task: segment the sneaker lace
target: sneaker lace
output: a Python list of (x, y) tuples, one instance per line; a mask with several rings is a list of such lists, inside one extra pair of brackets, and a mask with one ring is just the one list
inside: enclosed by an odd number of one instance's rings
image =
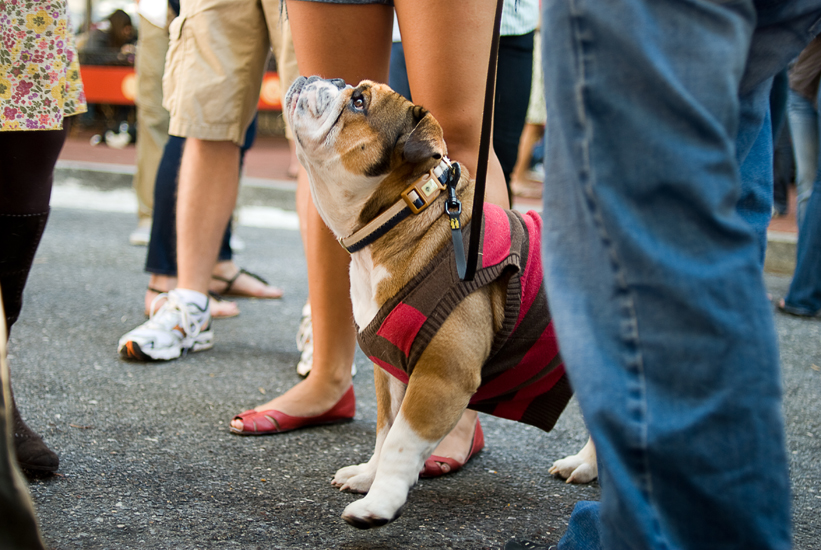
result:
[[(201, 324), (197, 321), (191, 313), (187, 304), (181, 301), (178, 297), (173, 294), (167, 293), (161, 293), (154, 298), (151, 303), (149, 320), (147, 324), (153, 328), (157, 328), (169, 330), (178, 327), (183, 331), (184, 337), (191, 338), (195, 338), (200, 332), (202, 328)], [(165, 303), (160, 307), (155, 309), (156, 302), (162, 299), (166, 299)]]

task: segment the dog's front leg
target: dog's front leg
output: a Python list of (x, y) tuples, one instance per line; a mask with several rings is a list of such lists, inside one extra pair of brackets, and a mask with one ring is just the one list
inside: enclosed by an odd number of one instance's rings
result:
[(487, 358), (492, 344), (494, 318), (486, 292), (475, 292), (462, 301), (432, 339), (420, 357), (412, 373), (398, 414), (384, 441), (377, 462), (377, 471), (367, 496), (347, 506), (342, 516), (351, 525), (364, 529), (383, 525), (397, 518), (412, 486), (416, 483), (425, 461), (444, 437), (454, 428), (481, 382), (481, 366)]
[[(450, 394), (449, 398), (440, 394), (443, 384), (434, 389), (427, 385), (415, 385), (412, 375), (400, 412), (386, 437), (378, 459), (376, 475), (366, 497), (347, 506), (342, 516), (351, 525), (363, 529), (381, 526), (397, 518), (406, 501), (409, 490), (416, 482), (426, 460), (438, 444), (457, 423), (468, 402), (470, 393), (444, 390), (443, 394)], [(419, 389), (426, 386), (426, 390)]]
[(405, 391), (405, 385), (387, 373), (380, 366), (374, 365), (374, 374), (377, 402), (377, 435), (374, 453), (368, 462), (342, 468), (337, 471), (332, 481), (333, 485), (347, 491), (362, 493), (368, 492), (375, 477), (381, 450), (401, 405)]

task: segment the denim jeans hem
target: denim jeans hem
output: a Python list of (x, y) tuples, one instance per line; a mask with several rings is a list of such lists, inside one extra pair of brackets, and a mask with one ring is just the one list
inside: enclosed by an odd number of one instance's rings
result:
[(802, 317), (817, 317), (821, 312), (821, 310), (812, 310), (798, 306), (794, 306), (790, 305), (785, 302), (784, 306), (778, 306), (778, 309), (788, 314), (797, 316)]

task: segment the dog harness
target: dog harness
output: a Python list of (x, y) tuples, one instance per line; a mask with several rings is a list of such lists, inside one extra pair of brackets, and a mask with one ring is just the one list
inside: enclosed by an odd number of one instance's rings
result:
[[(482, 367), (480, 387), (470, 400), (469, 408), (501, 417), (533, 425), (547, 431), (551, 429), (573, 394), (561, 359), (546, 299), (540, 253), (541, 219), (531, 211), (524, 215), (486, 203), (481, 232), (481, 264), (472, 282), (461, 281), (457, 273), (453, 245), (450, 241), (424, 270), (416, 275), (402, 291), (384, 304), (370, 324), (358, 333), (359, 344), (370, 360), (407, 385), (418, 360), (444, 322), (461, 301), (474, 291), (509, 274), (503, 325), (493, 342), (489, 358)], [(469, 225), (465, 229), (462, 239), (469, 239)]]

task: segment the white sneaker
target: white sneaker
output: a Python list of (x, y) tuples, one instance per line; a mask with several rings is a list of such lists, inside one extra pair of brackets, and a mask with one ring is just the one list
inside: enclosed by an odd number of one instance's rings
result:
[(149, 244), (151, 231), (152, 222), (149, 218), (148, 220), (140, 220), (137, 227), (129, 236), (129, 244), (137, 246), (146, 246)]
[[(213, 332), (211, 326), (211, 318), (208, 305), (203, 309), (192, 303), (185, 303), (174, 290), (158, 295), (155, 300), (166, 298), (165, 303), (150, 316), (149, 320), (122, 337), (118, 344), (118, 353), (125, 359), (141, 361), (159, 361), (175, 359), (190, 351), (201, 351), (213, 348)], [(152, 303), (151, 311), (155, 310)]]
[[(310, 373), (312, 368), (313, 352), (313, 344), (311, 314), (311, 307), (309, 303), (305, 303), (302, 312), (302, 316), (296, 337), (297, 350), (301, 351), (301, 356), (296, 368), (298, 374), (303, 377), (307, 377)], [(354, 361), (351, 368), (352, 377), (356, 375), (357, 369)]]

